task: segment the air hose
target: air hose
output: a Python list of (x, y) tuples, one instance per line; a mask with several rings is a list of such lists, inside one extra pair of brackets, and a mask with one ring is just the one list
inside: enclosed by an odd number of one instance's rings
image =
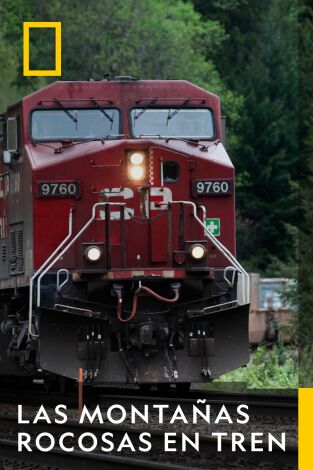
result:
[(151, 289), (145, 286), (142, 286), (140, 282), (139, 288), (135, 292), (134, 296), (133, 301), (132, 311), (128, 318), (124, 319), (122, 316), (123, 307), (122, 290), (120, 289), (116, 290), (118, 303), (117, 308), (117, 316), (120, 322), (126, 323), (134, 319), (136, 315), (137, 311), (138, 301), (138, 295), (141, 290), (145, 291), (156, 299), (162, 302), (169, 303), (176, 303), (179, 297), (180, 284), (176, 283), (171, 286), (174, 293), (174, 298), (167, 298), (160, 295), (155, 292)]

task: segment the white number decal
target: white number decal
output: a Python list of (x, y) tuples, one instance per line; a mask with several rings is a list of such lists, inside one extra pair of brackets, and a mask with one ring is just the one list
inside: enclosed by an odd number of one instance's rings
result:
[(67, 184), (63, 183), (62, 182), (59, 186), (59, 193), (62, 195), (66, 195), (68, 191), (67, 190)]
[(220, 183), (218, 182), (214, 182), (213, 185), (213, 190), (216, 194), (217, 193), (220, 191)]
[(200, 181), (201, 182), (197, 182), (197, 191), (202, 193), (204, 190), (204, 183)]
[(42, 194), (44, 195), (48, 195), (50, 190), (50, 188), (48, 184), (43, 184), (41, 190), (42, 188)]
[(199, 180), (194, 183), (193, 190), (194, 190), (196, 194), (206, 195), (223, 194), (230, 194), (231, 192), (231, 184), (229, 181), (225, 180)]
[(76, 185), (74, 183), (70, 183), (68, 186), (68, 193), (71, 195), (75, 195), (76, 193)]
[(65, 182), (61, 183), (55, 182), (48, 182), (44, 183), (39, 183), (39, 196), (44, 197), (79, 197), (79, 187), (78, 183), (70, 182)]
[(53, 195), (55, 194), (58, 187), (59, 186), (58, 183), (51, 183), (52, 191), (52, 195)]
[(221, 191), (224, 193), (228, 192), (229, 188), (228, 183), (225, 181), (221, 183)]

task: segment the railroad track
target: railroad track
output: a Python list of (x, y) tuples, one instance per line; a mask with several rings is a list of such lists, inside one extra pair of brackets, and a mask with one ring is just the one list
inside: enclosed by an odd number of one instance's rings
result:
[[(171, 391), (145, 395), (136, 388), (132, 389), (128, 388), (114, 388), (96, 389), (86, 390), (84, 396), (84, 403), (89, 406), (108, 401), (140, 403), (140, 402), (151, 403), (162, 403), (166, 402), (175, 404), (194, 405), (198, 399), (203, 400), (212, 405), (219, 405), (224, 404), (230, 409), (236, 408), (239, 404), (248, 404), (250, 415), (271, 416), (292, 417), (296, 418), (298, 413), (298, 401), (297, 394), (293, 395), (255, 393), (229, 392), (205, 390), (193, 390), (189, 392), (181, 394)], [(36, 388), (28, 390), (23, 390), (23, 395), (16, 390), (4, 389), (0, 391), (0, 402), (5, 403), (41, 404), (54, 406), (60, 403), (65, 403), (73, 407), (77, 407), (77, 392), (66, 393), (68, 394), (46, 392)]]
[[(24, 429), (37, 433), (50, 431), (57, 436), (65, 432), (81, 433), (90, 432), (99, 436), (99, 441), (103, 432), (112, 432), (118, 442), (126, 432), (137, 443), (140, 434), (146, 432), (151, 434), (152, 453), (147, 460), (145, 452), (134, 455), (110, 455), (95, 451), (90, 454), (76, 450), (70, 453), (63, 452), (57, 447), (47, 454), (34, 449), (32, 453), (23, 452), (23, 460), (41, 465), (49, 463), (51, 468), (80, 470), (88, 467), (88, 470), (112, 468), (146, 468), (182, 470), (207, 467), (205, 462), (210, 462), (210, 468), (228, 469), (239, 468), (264, 468), (263, 463), (267, 462), (266, 468), (297, 469), (297, 446), (287, 445), (285, 453), (279, 449), (268, 452), (266, 448), (261, 452), (251, 452), (249, 442), (245, 441), (246, 452), (232, 452), (232, 443), (230, 437), (222, 438), (222, 455), (217, 452), (217, 438), (206, 435), (202, 428), (199, 433), (199, 454), (190, 452), (179, 455), (164, 452), (164, 432), (177, 432), (177, 448), (181, 449), (181, 426), (164, 429), (153, 430), (145, 424), (138, 428), (108, 424), (92, 425), (83, 424), (78, 426), (77, 422), (69, 422), (64, 425), (43, 424), (29, 425), (17, 424), (16, 416), (0, 416), (0, 429), (9, 430), (9, 440), (6, 433), (0, 437), (0, 456), (18, 459), (22, 455), (17, 452), (17, 442), (15, 436)], [(237, 393), (197, 390), (182, 394), (172, 391), (161, 394), (145, 396), (136, 389), (109, 388), (89, 391), (85, 394), (85, 404), (91, 408), (100, 405), (103, 410), (113, 404), (123, 405), (127, 411), (130, 403), (139, 409), (144, 404), (155, 404), (166, 403), (174, 408), (179, 404), (184, 411), (189, 410), (200, 399), (216, 408), (224, 404), (230, 413), (241, 403), (249, 405), (249, 416), (256, 415), (255, 422), (262, 419), (257, 416), (265, 416), (264, 431), (268, 428), (268, 421), (271, 417), (281, 424), (282, 432), (286, 422), (292, 421), (296, 429), (297, 405), (297, 397), (277, 394)], [(2, 390), (0, 394), (0, 401), (13, 404), (15, 412), (17, 403), (29, 404), (37, 407), (42, 404), (49, 410), (61, 402), (72, 407), (69, 419), (77, 420), (77, 393), (65, 395), (60, 393), (49, 393), (39, 390), (35, 394), (33, 390), (23, 391), (22, 397), (16, 391), (8, 393)], [(183, 431), (189, 438), (193, 438), (194, 430), (190, 424)], [(225, 431), (225, 428), (215, 428), (215, 432)], [(0, 414), (5, 405), (0, 406)], [(237, 467), (232, 466), (237, 459)], [(245, 432), (244, 425), (240, 431)]]
[(50, 470), (69, 470), (73, 469), (78, 470), (104, 470), (127, 470), (147, 469), (166, 470), (170, 468), (173, 470), (189, 470), (193, 467), (182, 466), (173, 464), (169, 468), (169, 464), (158, 462), (152, 462), (148, 460), (130, 457), (125, 457), (106, 455), (102, 455), (97, 453), (87, 454), (81, 451), (74, 451), (68, 454), (59, 449), (55, 449), (48, 453), (43, 453), (37, 450), (33, 446), (33, 452), (29, 454), (18, 455), (16, 450), (17, 448), (17, 442), (12, 440), (0, 439), (0, 454), (10, 461), (16, 463), (33, 465), (36, 470), (40, 464)]
[[(164, 432), (147, 428), (136, 428), (122, 425), (100, 424), (79, 424), (73, 421), (58, 425), (52, 424), (18, 424), (15, 417), (0, 416), (0, 456), (10, 459), (21, 459), (27, 462), (49, 465), (54, 468), (79, 470), (88, 468), (88, 470), (112, 468), (117, 469), (164, 469), (181, 470), (205, 468), (205, 463), (199, 465), (200, 455), (203, 462), (213, 462), (222, 466), (214, 468), (235, 468), (227, 465), (236, 462), (244, 469), (249, 468), (276, 468), (297, 468), (297, 448), (293, 446), (287, 446), (285, 452), (274, 448), (272, 452), (268, 452), (265, 448), (262, 453), (249, 451), (249, 442), (245, 443), (246, 452), (232, 452), (231, 438), (222, 437), (222, 453), (217, 453), (217, 442), (215, 437), (200, 435), (199, 440), (199, 453), (190, 447), (183, 455), (164, 452)], [(76, 449), (72, 452), (63, 452), (58, 445), (47, 453), (41, 452), (31, 443), (32, 452), (23, 451), (22, 453), (17, 452), (18, 441), (17, 440), (17, 432), (28, 432), (32, 437), (32, 443), (38, 434), (50, 432), (54, 437), (56, 442), (63, 433), (73, 433), (75, 441), (65, 444), (71, 446), (82, 433), (92, 433), (100, 444), (102, 434), (110, 432), (114, 435), (113, 441), (117, 446), (122, 440), (126, 432), (137, 450), (140, 443), (140, 434), (145, 433), (150, 433), (151, 452), (126, 455), (105, 454), (99, 450), (100, 445), (91, 454)], [(176, 442), (177, 449), (182, 449), (182, 436), (177, 433)], [(193, 441), (194, 436), (186, 434)], [(162, 457), (165, 462), (157, 461)], [(183, 463), (176, 464), (180, 459)], [(174, 430), (167, 429), (168, 433)], [(267, 467), (262, 466), (267, 462)]]
[(293, 417), (297, 418), (298, 410), (298, 400), (297, 396), (290, 396), (274, 394), (269, 395), (252, 393), (236, 393), (204, 391), (200, 390), (187, 393), (181, 396), (177, 396), (177, 394), (157, 395), (154, 396), (150, 395), (145, 397), (141, 395), (127, 395), (129, 396), (115, 394), (109, 395), (99, 395), (97, 398), (99, 402), (102, 399), (113, 399), (121, 401), (128, 400), (132, 402), (143, 402), (158, 403), (167, 402), (181, 404), (191, 405), (195, 404), (197, 400), (206, 400), (206, 403), (213, 405), (219, 405), (224, 404), (226, 407), (231, 409), (241, 404), (248, 404), (250, 414), (257, 415)]

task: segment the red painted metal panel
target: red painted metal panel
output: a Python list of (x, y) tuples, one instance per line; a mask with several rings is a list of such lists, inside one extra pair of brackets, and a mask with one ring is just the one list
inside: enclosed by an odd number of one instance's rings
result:
[[(172, 140), (131, 139), (129, 125), (129, 110), (151, 97), (159, 96), (158, 106), (168, 104), (167, 98), (177, 98), (170, 103), (180, 105), (180, 98), (189, 97), (206, 100), (204, 106), (210, 107), (215, 115), (216, 140), (220, 139), (220, 105), (218, 97), (186, 81), (151, 81), (117, 82), (100, 81), (96, 82), (56, 82), (24, 98), (21, 102), (24, 144), (24, 156), (23, 165), (31, 171), (33, 190), (23, 193), (28, 208), (33, 207), (34, 268), (38, 268), (67, 235), (69, 209), (74, 208), (73, 227), (75, 234), (89, 220), (93, 204), (103, 201), (126, 202), (122, 231), (120, 218), (116, 214), (120, 209), (112, 209), (109, 238), (105, 230), (105, 217), (103, 211), (97, 212), (97, 218), (58, 264), (72, 269), (82, 269), (81, 243), (97, 242), (109, 245), (112, 269), (148, 269), (155, 265), (164, 269), (173, 268), (170, 250), (179, 250), (180, 213), (177, 206), (173, 206), (171, 227), (169, 227), (167, 212), (157, 206), (157, 199), (192, 201), (206, 208), (207, 217), (221, 219), (221, 235), (219, 239), (234, 253), (235, 245), (234, 194), (222, 198), (216, 197), (194, 196), (191, 191), (192, 181), (201, 178), (234, 178), (234, 169), (222, 145), (211, 143), (206, 151), (194, 143)], [(29, 135), (29, 125), (30, 114), (33, 109), (45, 109), (59, 106), (51, 102), (55, 98), (62, 100), (76, 100), (66, 102), (75, 106), (93, 107), (89, 97), (111, 100), (111, 106), (119, 108), (122, 114), (121, 133), (127, 136), (120, 140), (101, 142), (88, 142), (67, 146), (59, 142), (45, 145), (31, 143)], [(80, 181), (81, 193), (79, 198), (39, 198), (36, 189), (38, 181), (67, 181)], [(127, 154), (128, 150), (141, 150), (147, 153), (147, 173), (144, 181), (137, 183), (129, 180), (127, 174)], [(203, 230), (192, 218), (191, 210), (186, 208), (184, 212), (184, 236), (186, 241), (205, 239)], [(180, 179), (175, 183), (162, 182), (160, 164), (166, 160), (177, 161), (180, 167)], [(224, 266), (230, 264), (209, 245), (209, 266)], [(5, 217), (4, 228), (7, 216), (5, 199), (0, 199), (0, 217)], [(149, 201), (144, 192), (148, 187)], [(60, 149), (56, 154), (55, 147)]]
[(150, 236), (150, 255), (152, 263), (159, 262), (166, 263), (168, 258), (168, 228), (167, 211), (151, 211)]

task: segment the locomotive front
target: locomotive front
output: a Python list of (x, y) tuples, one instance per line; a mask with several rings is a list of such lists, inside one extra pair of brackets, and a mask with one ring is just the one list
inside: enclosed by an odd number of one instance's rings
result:
[[(249, 298), (249, 278), (235, 257), (234, 169), (222, 143), (220, 106), (218, 97), (185, 81), (139, 81), (121, 77), (110, 81), (57, 82), (25, 98), (7, 112), (7, 143), (14, 138), (14, 118), (21, 123), (20, 144), (15, 154), (8, 144), (3, 159), (8, 172), (8, 188), (4, 195), (2, 211), (7, 220), (2, 239), (7, 241), (8, 249), (16, 254), (15, 264), (7, 263), (7, 272), (1, 272), (9, 317), (3, 315), (2, 330), (8, 361), (18, 359), (20, 365), (33, 373), (55, 374), (77, 380), (79, 368), (83, 369), (85, 382), (94, 383), (187, 383), (208, 380), (247, 363), (249, 359), (248, 328)], [(22, 231), (22, 249), (11, 245), (18, 239), (18, 230)], [(19, 181), (13, 192), (12, 181)], [(21, 269), (16, 261), (22, 257)]]

